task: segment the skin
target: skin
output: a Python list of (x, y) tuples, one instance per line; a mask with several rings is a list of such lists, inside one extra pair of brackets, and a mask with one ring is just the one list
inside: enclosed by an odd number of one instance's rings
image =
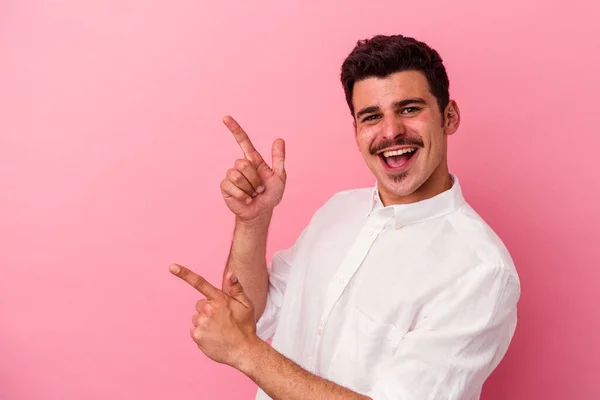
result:
[[(310, 373), (272, 348), (256, 336), (256, 322), (263, 313), (267, 298), (268, 280), (265, 256), (268, 229), (274, 209), (281, 201), (287, 179), (284, 165), (286, 144), (279, 138), (273, 143), (271, 168), (256, 150), (245, 132), (233, 118), (227, 116), (223, 120), (243, 152), (244, 158), (236, 160), (220, 185), (224, 201), (237, 218), (230, 254), (223, 276), (222, 289), (217, 289), (199, 275), (184, 267), (176, 264), (170, 266), (171, 273), (185, 281), (205, 297), (196, 303), (196, 312), (192, 317), (191, 337), (200, 350), (212, 360), (229, 365), (245, 374), (273, 399), (370, 399), (341, 386)], [(357, 146), (369, 168), (376, 177), (384, 205), (411, 203), (429, 198), (449, 189), (451, 185), (446, 156), (447, 137), (457, 130), (460, 120), (459, 109), (454, 100), (441, 112), (423, 74), (415, 71), (403, 71), (384, 78), (368, 78), (355, 83), (353, 95), (355, 114), (354, 126)], [(400, 171), (390, 172), (383, 167), (377, 151), (410, 146), (419, 148), (407, 167)]]
[(227, 273), (222, 290), (217, 289), (199, 275), (180, 265), (175, 264), (170, 266), (170, 271), (206, 297), (195, 304), (196, 312), (192, 317), (192, 326), (190, 330), (190, 336), (201, 351), (215, 362), (226, 364), (237, 369), (249, 377), (273, 399), (299, 400), (304, 399), (327, 400), (364, 400), (369, 398), (312, 374), (308, 372), (275, 350), (256, 336), (256, 325), (253, 306), (240, 283), (232, 273)]
[[(459, 108), (454, 100), (450, 101), (443, 114), (439, 110), (436, 98), (431, 94), (425, 75), (419, 71), (405, 71), (392, 74), (384, 78), (368, 78), (354, 84), (353, 101), (355, 112), (354, 128), (357, 145), (367, 165), (377, 179), (381, 198), (384, 205), (413, 203), (432, 197), (450, 188), (451, 184), (447, 163), (447, 137), (457, 131), (460, 120)], [(398, 149), (398, 143), (418, 148), (407, 170), (400, 174), (391, 173), (385, 170), (379, 156), (372, 154), (372, 150)]]
[(221, 183), (221, 190), (224, 201), (236, 218), (233, 240), (228, 260), (223, 275), (224, 282), (227, 274), (234, 271), (255, 307), (255, 321), (261, 316), (266, 304), (268, 284), (266, 253), (267, 235), (274, 208), (280, 203), (284, 192), (287, 176), (285, 169), (285, 142), (281, 139), (274, 140), (272, 147), (272, 169), (266, 162), (253, 145), (245, 131), (241, 127), (231, 116), (227, 116), (222, 120), (233, 136), (245, 157), (237, 159)]

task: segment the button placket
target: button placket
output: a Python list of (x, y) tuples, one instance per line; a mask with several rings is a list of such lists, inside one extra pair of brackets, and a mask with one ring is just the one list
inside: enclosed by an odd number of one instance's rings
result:
[(350, 250), (340, 265), (338, 273), (329, 286), (321, 319), (321, 323), (320, 327), (323, 329), (329, 318), (331, 312), (354, 274), (359, 268), (374, 242), (379, 234), (391, 217), (380, 214), (374, 214), (368, 221), (359, 234)]
[(329, 285), (320, 321), (315, 334), (316, 335), (313, 353), (309, 363), (312, 372), (316, 372), (316, 366), (320, 348), (323, 339), (324, 329), (325, 329), (331, 313), (335, 306), (355, 272), (359, 269), (377, 237), (389, 221), (390, 217), (384, 214), (378, 213), (371, 216), (357, 237), (353, 245), (341, 264)]

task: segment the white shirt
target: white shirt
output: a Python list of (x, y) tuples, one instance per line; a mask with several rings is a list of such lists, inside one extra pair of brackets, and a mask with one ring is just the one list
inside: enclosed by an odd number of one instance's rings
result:
[[(377, 400), (478, 400), (483, 383), (504, 356), (515, 330), (517, 319), (516, 305), (520, 296), (519, 279), (511, 258), (501, 240), (463, 198), (458, 180), (454, 175), (452, 189), (418, 203), (383, 207), (376, 188), (344, 191), (335, 195), (315, 213), (311, 221), (291, 248), (275, 253), (269, 267), (270, 284), (266, 309), (257, 324), (258, 335), (265, 340), (271, 339), (274, 348), (312, 373)], [(259, 388), (256, 399), (270, 399)]]

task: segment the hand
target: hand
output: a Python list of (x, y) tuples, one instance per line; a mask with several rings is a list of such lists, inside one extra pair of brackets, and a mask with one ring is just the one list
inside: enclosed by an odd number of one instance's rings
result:
[(254, 318), (254, 308), (252, 303), (245, 294), (241, 285), (233, 275), (228, 275), (226, 292), (218, 289), (213, 286), (201, 276), (184, 267), (175, 264), (170, 266), (170, 271), (207, 297), (198, 301), (195, 306), (197, 312), (193, 315), (190, 335), (202, 352), (214, 361), (236, 367), (252, 344), (260, 340), (256, 335), (256, 324)]
[(239, 220), (246, 222), (252, 221), (261, 216), (270, 214), (274, 208), (279, 204), (283, 196), (286, 180), (286, 174), (284, 166), (285, 152), (285, 144), (283, 139), (278, 139), (273, 142), (272, 149), (272, 168), (268, 166), (260, 154), (254, 147), (247, 134), (232, 117), (226, 116), (223, 121), (231, 132), (244, 153), (245, 158), (236, 160), (232, 169), (228, 170), (225, 178), (221, 184), (221, 191), (226, 204)]

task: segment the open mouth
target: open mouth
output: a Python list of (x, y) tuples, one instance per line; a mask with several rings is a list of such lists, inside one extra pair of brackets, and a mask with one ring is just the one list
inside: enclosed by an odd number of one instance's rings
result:
[(386, 167), (391, 170), (397, 170), (405, 168), (409, 163), (410, 161), (418, 151), (418, 148), (404, 148), (402, 149), (385, 151), (379, 154), (379, 156)]

